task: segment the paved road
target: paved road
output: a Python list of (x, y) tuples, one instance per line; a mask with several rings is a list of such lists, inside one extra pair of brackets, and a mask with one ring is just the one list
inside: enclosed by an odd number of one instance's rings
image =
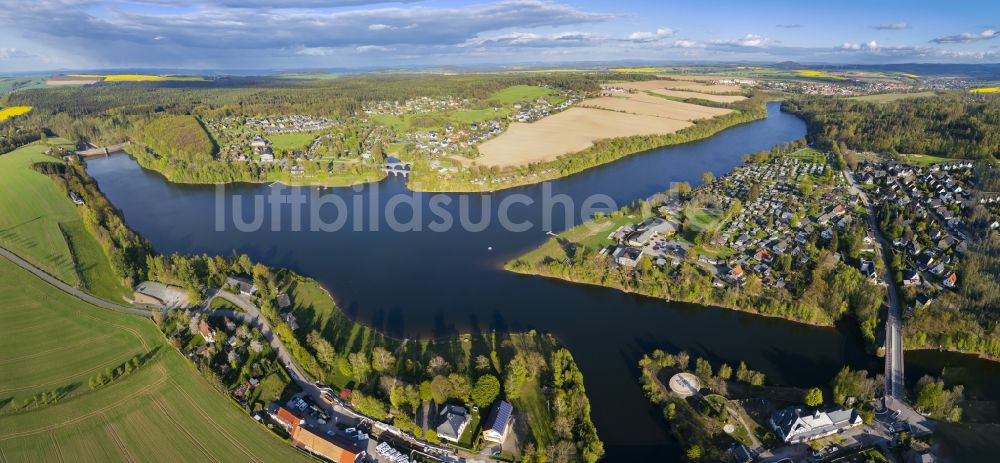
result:
[(95, 297), (67, 284), (52, 276), (4, 248), (0, 247), (0, 254), (12, 262), (28, 271), (61, 290), (69, 294), (85, 301), (93, 305), (107, 309), (145, 317), (152, 317), (152, 311), (137, 308), (118, 305)]
[(865, 192), (858, 188), (851, 173), (846, 171), (844, 174), (850, 184), (853, 191), (858, 194), (866, 209), (870, 227), (881, 248), (880, 252), (884, 265), (884, 269), (882, 277), (888, 293), (888, 307), (886, 323), (885, 358), (885, 397), (892, 402), (905, 402), (903, 347), (902, 342), (902, 325), (900, 317), (900, 300), (894, 283), (891, 278), (892, 273), (891, 250), (890, 244), (881, 233), (873, 208)]

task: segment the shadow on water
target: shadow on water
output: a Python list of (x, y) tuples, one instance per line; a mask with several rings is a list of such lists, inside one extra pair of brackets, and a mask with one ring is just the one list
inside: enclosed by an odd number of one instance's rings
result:
[[(443, 194), (452, 201), (444, 208), (457, 219), (461, 203), (467, 205), (474, 223), (482, 217), (496, 217), (497, 205), (510, 195), (523, 194), (531, 198), (566, 197), (578, 205), (568, 216), (557, 208), (549, 228), (542, 225), (542, 201), (510, 207), (510, 218), (516, 222), (529, 221), (534, 225), (524, 232), (508, 231), (494, 220), (481, 230), (467, 231), (458, 226), (439, 233), (426, 227), (438, 218), (428, 213), (416, 220), (422, 231), (393, 232), (383, 216), (355, 218), (357, 211), (385, 210), (388, 199), (397, 193), (425, 207), (433, 195), (408, 192), (403, 180), (395, 177), (361, 187), (325, 189), (318, 193), (339, 196), (351, 209), (342, 228), (335, 232), (290, 231), (288, 212), (281, 215), (279, 229), (241, 233), (230, 226), (216, 230), (216, 186), (173, 185), (122, 155), (91, 161), (88, 168), (110, 200), (123, 211), (130, 226), (150, 240), (160, 252), (226, 254), (245, 253), (270, 265), (286, 267), (319, 280), (336, 298), (346, 315), (396, 337), (422, 338), (446, 336), (476, 330), (521, 331), (531, 329), (552, 332), (571, 350), (586, 378), (595, 423), (608, 451), (608, 461), (628, 461), (632, 456), (677, 458), (676, 448), (668, 441), (663, 417), (646, 400), (638, 385), (636, 363), (643, 353), (653, 349), (684, 350), (715, 362), (746, 362), (776, 383), (805, 386), (827, 383), (841, 366), (870, 367), (873, 363), (856, 331), (818, 328), (726, 310), (661, 301), (611, 290), (504, 272), (502, 263), (546, 241), (548, 229), (559, 231), (585, 220), (578, 207), (591, 195), (604, 194), (619, 206), (664, 190), (672, 181), (696, 184), (706, 170), (720, 176), (741, 163), (741, 155), (805, 136), (805, 123), (770, 104), (768, 119), (731, 128), (706, 140), (641, 153), (555, 181), (484, 194)], [(254, 196), (272, 193), (265, 185), (228, 185), (222, 195), (228, 215), (235, 204), (250, 207)], [(328, 207), (319, 214), (329, 224), (336, 216)], [(401, 220), (413, 210), (398, 207)], [(271, 223), (271, 211), (264, 210), (264, 223)], [(361, 223), (365, 231), (353, 231)]]

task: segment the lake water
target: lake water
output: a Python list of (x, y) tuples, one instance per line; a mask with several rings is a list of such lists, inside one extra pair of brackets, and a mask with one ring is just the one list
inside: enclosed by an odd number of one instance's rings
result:
[[(716, 363), (746, 361), (750, 367), (765, 372), (772, 383), (805, 386), (826, 384), (844, 364), (880, 372), (881, 362), (865, 353), (859, 333), (848, 322), (842, 328), (818, 328), (721, 309), (661, 301), (607, 289), (505, 272), (502, 264), (546, 241), (548, 229), (557, 232), (585, 220), (579, 207), (587, 197), (602, 193), (620, 206), (662, 191), (674, 181), (697, 183), (706, 170), (720, 176), (740, 164), (742, 155), (805, 136), (805, 123), (771, 103), (767, 119), (734, 127), (706, 140), (641, 153), (560, 180), (488, 194), (417, 194), (409, 192), (402, 178), (391, 177), (379, 183), (359, 187), (301, 191), (339, 197), (350, 213), (339, 231), (292, 231), (291, 207), (262, 210), (265, 230), (240, 232), (230, 217), (217, 223), (218, 197), (223, 199), (228, 214), (235, 198), (249, 221), (255, 198), (292, 190), (284, 186), (228, 185), (220, 195), (216, 187), (171, 184), (155, 173), (143, 170), (125, 154), (89, 161), (89, 171), (112, 202), (123, 211), (128, 224), (162, 252), (223, 254), (244, 253), (269, 265), (289, 268), (318, 280), (331, 291), (341, 308), (352, 318), (396, 337), (434, 337), (479, 330), (538, 330), (554, 333), (572, 352), (584, 374), (594, 420), (605, 443), (609, 462), (638, 459), (675, 460), (678, 448), (668, 439), (662, 415), (647, 402), (638, 385), (637, 359), (655, 347), (670, 351), (686, 350)], [(421, 231), (397, 232), (383, 214), (354, 215), (362, 211), (381, 210), (404, 197), (424, 208), (416, 221)], [(429, 229), (439, 216), (428, 213), (430, 203), (451, 200), (440, 209), (458, 219), (461, 210), (469, 210), (475, 222), (485, 215), (492, 218), (488, 225), (475, 231), (456, 226), (443, 232)], [(526, 231), (510, 231), (497, 222), (499, 204), (519, 194), (538, 200), (531, 204), (515, 204), (508, 209), (511, 220), (535, 224)], [(568, 217), (559, 207), (549, 228), (542, 223), (545, 196), (571, 200), (576, 206)], [(329, 224), (341, 215), (335, 207), (319, 208), (320, 217)], [(400, 222), (414, 217), (411, 207), (396, 207)], [(303, 220), (302, 230), (310, 230), (311, 220)], [(314, 204), (307, 196), (305, 209)]]

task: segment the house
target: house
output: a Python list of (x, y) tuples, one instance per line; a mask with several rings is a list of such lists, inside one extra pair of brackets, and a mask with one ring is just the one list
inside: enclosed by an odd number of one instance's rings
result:
[(240, 293), (246, 296), (251, 296), (256, 292), (257, 288), (249, 278), (238, 276), (230, 276), (225, 280), (225, 285), (237, 288)]
[(745, 275), (745, 273), (741, 265), (737, 265), (732, 268), (727, 272), (727, 276), (728, 276), (730, 280), (735, 282), (742, 281)]
[(201, 320), (198, 326), (198, 330), (200, 334), (206, 343), (214, 343), (215, 341), (214, 332), (205, 320)]
[(874, 281), (878, 278), (875, 266), (873, 261), (868, 259), (862, 258), (860, 262), (860, 269), (862, 273), (866, 275), (870, 280)]
[(769, 418), (769, 424), (783, 441), (790, 444), (807, 442), (837, 433), (843, 430), (849, 429), (862, 424), (862, 419), (854, 409), (843, 409), (827, 412), (823, 412), (818, 410), (811, 414), (804, 414), (801, 408), (786, 408), (776, 412)]
[(283, 309), (288, 308), (291, 304), (289, 296), (285, 293), (277, 295), (276, 299), (279, 309)]
[(264, 148), (268, 146), (268, 142), (265, 140), (259, 135), (258, 135), (254, 137), (254, 138), (251, 142), (251, 147), (256, 148), (254, 149), (260, 148)]
[(280, 405), (270, 411), (269, 414), (273, 420), (285, 429), (288, 433), (293, 433), (296, 428), (304, 422), (301, 419), (285, 407)]
[(918, 271), (911, 269), (909, 269), (904, 272), (902, 282), (903, 286), (912, 286), (919, 285), (921, 280)]
[(84, 204), (84, 200), (82, 198), (78, 193), (74, 191), (70, 191), (69, 194), (72, 201), (77, 205), (82, 205)]
[(365, 457), (366, 451), (356, 442), (344, 436), (338, 434), (331, 437), (323, 436), (312, 432), (303, 427), (295, 427), (291, 436), (291, 442), (294, 446), (308, 451), (313, 454), (337, 463), (357, 463)]
[(484, 440), (502, 445), (511, 427), (513, 411), (512, 404), (502, 400), (494, 405), (483, 426), (482, 436)]
[(620, 246), (613, 252), (612, 256), (617, 264), (622, 266), (631, 267), (637, 266), (643, 255), (642, 250), (638, 248), (629, 246)]
[(299, 326), (297, 323), (297, 320), (294, 314), (290, 312), (285, 312), (280, 315), (282, 320), (293, 330), (298, 330)]
[(957, 281), (957, 277), (956, 273), (952, 272), (941, 282), (946, 287), (952, 289), (956, 287)]
[(454, 442), (458, 442), (463, 432), (470, 421), (470, 417), (464, 407), (450, 404), (443, 407), (439, 415), (442, 421), (436, 429), (439, 438), (445, 440)]

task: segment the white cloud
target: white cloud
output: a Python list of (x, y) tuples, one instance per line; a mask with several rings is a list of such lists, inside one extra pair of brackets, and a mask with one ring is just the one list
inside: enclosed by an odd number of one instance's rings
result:
[(652, 32), (646, 31), (632, 32), (627, 38), (627, 40), (638, 43), (653, 42), (676, 35), (676, 31), (669, 28), (660, 28)]
[(909, 29), (910, 25), (905, 22), (896, 22), (894, 23), (886, 23), (873, 26), (875, 29), (882, 30), (902, 30)]
[(0, 48), (0, 59), (26, 58), (33, 56), (33, 55), (22, 50), (16, 48), (8, 47)]
[(729, 40), (712, 41), (711, 43), (715, 45), (748, 48), (761, 48), (769, 46), (772, 41), (768, 38), (750, 33), (741, 38)]
[(874, 40), (864, 43), (844, 43), (841, 47), (841, 49), (848, 50), (873, 50), (878, 49), (878, 43)]
[(359, 53), (380, 52), (388, 52), (394, 50), (393, 48), (389, 47), (382, 46), (376, 45), (363, 45), (355, 47), (355, 51)]
[(932, 43), (943, 44), (966, 43), (974, 42), (993, 39), (998, 36), (997, 31), (993, 29), (986, 29), (979, 33), (972, 33), (966, 32), (961, 34), (941, 37), (930, 40)]
[(542, 34), (522, 32), (515, 32), (507, 34), (471, 39), (460, 45), (462, 47), (556, 47), (596, 45), (601, 42), (601, 38), (593, 34), (578, 32), (565, 32), (550, 34)]
[(702, 48), (705, 46), (702, 44), (694, 41), (683, 39), (679, 39), (673, 42), (673, 47), (680, 48)]

